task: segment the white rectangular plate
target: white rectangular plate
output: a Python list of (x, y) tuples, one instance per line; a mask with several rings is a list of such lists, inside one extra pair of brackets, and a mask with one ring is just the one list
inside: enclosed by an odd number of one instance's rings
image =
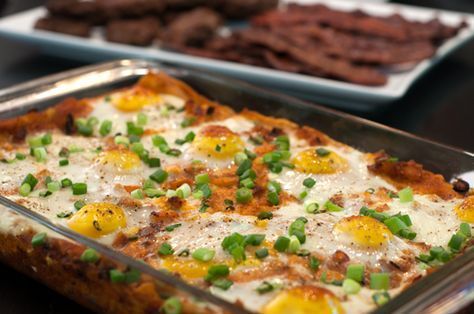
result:
[(468, 27), (464, 29), (455, 37), (445, 42), (431, 59), (424, 60), (408, 71), (390, 74), (388, 82), (384, 87), (369, 87), (327, 79), (223, 61), (191, 56), (183, 54), (161, 50), (157, 46), (144, 48), (106, 42), (102, 36), (100, 30), (95, 31), (91, 38), (81, 38), (56, 33), (34, 30), (33, 26), (37, 19), (45, 15), (46, 11), (42, 7), (12, 15), (0, 20), (0, 35), (22, 41), (34, 43), (45, 49), (48, 53), (86, 61), (99, 61), (112, 58), (145, 58), (212, 71), (235, 77), (292, 94), (305, 98), (342, 108), (363, 111), (376, 110), (403, 96), (415, 80), (449, 53), (473, 37), (474, 33), (474, 15), (402, 5), (352, 0), (288, 0), (284, 2), (313, 3), (323, 3), (335, 9), (344, 10), (360, 9), (374, 15), (388, 15), (396, 12), (411, 20), (425, 21), (437, 16), (447, 25), (456, 25), (464, 19), (468, 23)]

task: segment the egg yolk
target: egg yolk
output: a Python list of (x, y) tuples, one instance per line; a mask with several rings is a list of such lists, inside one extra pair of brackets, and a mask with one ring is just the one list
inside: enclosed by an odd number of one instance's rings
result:
[(299, 153), (293, 158), (292, 162), (295, 166), (296, 170), (304, 173), (319, 174), (332, 174), (338, 172), (344, 171), (347, 167), (347, 162), (345, 159), (334, 152), (330, 152), (324, 156), (318, 155), (315, 149), (309, 149), (303, 151)]
[(237, 153), (244, 150), (244, 144), (241, 138), (226, 127), (220, 126), (212, 125), (204, 128), (194, 140), (193, 145), (198, 152), (214, 158), (223, 159), (233, 157)]
[(137, 111), (141, 110), (144, 106), (158, 103), (160, 100), (160, 96), (147, 91), (142, 90), (138, 89), (139, 90), (134, 90), (130, 92), (124, 93), (119, 96), (114, 97), (112, 100), (113, 105), (118, 109), (122, 111), (129, 112)]
[(460, 204), (455, 207), (454, 209), (459, 219), (468, 223), (474, 223), (474, 196), (469, 196)]
[(68, 226), (73, 230), (81, 234), (94, 238), (98, 238), (111, 233), (120, 228), (126, 227), (126, 218), (123, 209), (111, 203), (91, 203), (86, 205), (73, 215), (68, 222)]
[(361, 246), (372, 248), (377, 248), (386, 244), (393, 236), (387, 226), (375, 219), (367, 216), (352, 216), (344, 218), (337, 222), (334, 228), (335, 231), (348, 239), (351, 243), (355, 243)]
[(280, 293), (264, 307), (262, 313), (265, 314), (285, 314), (289, 313), (298, 314), (341, 314), (345, 312), (338, 299), (334, 295), (333, 293), (326, 289), (312, 286), (302, 286)]
[(201, 278), (205, 276), (208, 272), (209, 267), (216, 264), (223, 264), (228, 265), (230, 269), (234, 269), (240, 266), (248, 266), (246, 267), (258, 266), (262, 263), (260, 260), (247, 254), (247, 259), (239, 263), (238, 263), (233, 260), (227, 260), (219, 262), (202, 262), (189, 258), (184, 258), (172, 256), (164, 257), (162, 260), (161, 267), (170, 271), (180, 274), (183, 278), (188, 280), (192, 279)]
[(141, 161), (138, 155), (128, 150), (115, 150), (109, 151), (102, 153), (99, 157), (101, 163), (111, 165), (115, 169), (119, 171), (127, 171), (132, 169), (137, 168), (141, 165)]
[(161, 263), (161, 267), (170, 271), (175, 272), (181, 275), (185, 279), (193, 279), (200, 278), (204, 277), (207, 273), (211, 263), (206, 262), (202, 262), (192, 259), (177, 258), (173, 256), (169, 257), (165, 257)]

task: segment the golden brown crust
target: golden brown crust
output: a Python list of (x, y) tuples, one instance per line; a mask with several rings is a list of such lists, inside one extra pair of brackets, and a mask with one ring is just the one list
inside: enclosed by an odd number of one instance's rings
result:
[(73, 98), (68, 98), (55, 106), (39, 112), (33, 112), (14, 118), (6, 120), (0, 120), (0, 134), (9, 136), (9, 139), (15, 142), (19, 142), (25, 139), (25, 138), (28, 133), (40, 131), (44, 130), (57, 129), (63, 130), (67, 134), (72, 134), (74, 131), (74, 119), (76, 118), (85, 116), (92, 111), (92, 107), (85, 101), (78, 100)]
[(83, 263), (79, 258), (85, 247), (64, 240), (56, 239), (49, 239), (47, 245), (35, 248), (31, 247), (32, 230), (19, 236), (0, 233), (0, 239), (2, 246), (0, 253), (0, 260), (14, 268), (46, 284), (51, 288), (96, 312), (113, 313), (154, 313), (160, 308), (162, 301), (150, 278), (143, 278), (140, 282), (132, 284), (112, 284), (108, 278), (108, 273), (110, 269), (117, 267), (116, 264), (103, 258), (98, 262), (93, 264)]
[(367, 168), (372, 172), (383, 177), (399, 189), (409, 186), (416, 192), (422, 194), (435, 194), (445, 200), (461, 197), (461, 195), (454, 191), (452, 187), (441, 175), (433, 173), (424, 169), (422, 165), (412, 160), (408, 161), (393, 161), (387, 158), (386, 154), (379, 154), (374, 163)]

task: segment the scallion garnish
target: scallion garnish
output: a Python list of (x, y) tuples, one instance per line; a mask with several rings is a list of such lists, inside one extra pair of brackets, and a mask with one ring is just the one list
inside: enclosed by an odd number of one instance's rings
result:
[(205, 248), (198, 248), (192, 253), (192, 257), (197, 260), (203, 262), (207, 262), (213, 259), (214, 255), (215, 255), (215, 251), (211, 249)]
[(73, 183), (72, 185), (72, 189), (73, 195), (82, 195), (87, 193), (87, 184), (85, 183)]
[(85, 249), (81, 255), (80, 260), (87, 263), (95, 263), (100, 259), (100, 255), (95, 250), (91, 248), (87, 248), (86, 251)]
[(389, 273), (371, 273), (370, 276), (370, 289), (377, 290), (388, 290), (390, 286), (390, 277)]
[(162, 255), (166, 256), (167, 255), (171, 255), (175, 252), (174, 251), (169, 243), (162, 243), (158, 251), (159, 254)]
[(312, 188), (316, 183), (316, 181), (314, 179), (310, 178), (306, 178), (305, 180), (304, 178), (303, 185), (308, 188)]

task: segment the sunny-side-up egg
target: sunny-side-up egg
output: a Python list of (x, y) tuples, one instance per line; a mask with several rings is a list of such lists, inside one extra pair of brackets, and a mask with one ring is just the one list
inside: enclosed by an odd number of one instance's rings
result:
[(101, 152), (95, 160), (94, 167), (96, 171), (96, 176), (100, 177), (103, 183), (102, 186), (107, 187), (110, 192), (118, 184), (125, 186), (141, 186), (143, 179), (152, 170), (145, 166), (137, 154), (125, 148), (120, 149), (115, 149)]
[(435, 195), (427, 195), (413, 194), (414, 201), (408, 202), (402, 202), (397, 198), (392, 199), (390, 202), (386, 202), (386, 208), (384, 212), (389, 215), (403, 214), (409, 214), (412, 224), (409, 228), (417, 234), (413, 241), (418, 242), (423, 242), (435, 246), (445, 246), (449, 241), (454, 230), (458, 228), (461, 220), (455, 210), (462, 206), (462, 200), (457, 199), (449, 200), (443, 200)]
[[(173, 234), (173, 236), (167, 241), (172, 247), (176, 253), (175, 255), (162, 258), (159, 266), (173, 272), (179, 273), (185, 279), (190, 280), (203, 278), (207, 273), (208, 268), (215, 264), (227, 264), (232, 270), (236, 267), (246, 267), (259, 265), (260, 261), (253, 256), (249, 255), (246, 261), (237, 265), (229, 254), (223, 251), (221, 244), (223, 239), (235, 232), (245, 235), (265, 232), (256, 226), (254, 217), (242, 216), (234, 214), (226, 214), (219, 212), (211, 214), (200, 214), (194, 217), (190, 216), (189, 219), (180, 221), (181, 225)], [(181, 251), (186, 249), (192, 252), (199, 248), (207, 248), (215, 251), (215, 255), (211, 262), (201, 262), (189, 257), (178, 256)], [(189, 234), (206, 234), (206, 237), (190, 237)]]
[(72, 230), (89, 237), (96, 238), (107, 235), (116, 231), (117, 229), (126, 227), (127, 223), (125, 214), (123, 208), (111, 203), (102, 202), (98, 203), (91, 203), (84, 206), (71, 217), (67, 223)]
[[(367, 166), (367, 162), (364, 154), (349, 147), (335, 147), (314, 147), (302, 149), (296, 148), (292, 150), (292, 157), (291, 162), (295, 165), (294, 169), (289, 169), (285, 168), (280, 174), (270, 174), (271, 179), (278, 181), (286, 191), (293, 195), (298, 197), (304, 190), (307, 194), (305, 200), (315, 201), (321, 205), (336, 193), (350, 194), (362, 192), (370, 188), (376, 188), (380, 187), (393, 188), (392, 186), (380, 178), (369, 173)], [(307, 190), (302, 182), (307, 178), (311, 178), (315, 180), (315, 186)]]
[(108, 96), (94, 99), (91, 102), (94, 109), (89, 116), (98, 118), (100, 121), (109, 120), (113, 122), (111, 128), (110, 134), (114, 134), (119, 133), (126, 134), (127, 128), (127, 122), (137, 122), (137, 117), (139, 113), (144, 114), (147, 121), (144, 127), (150, 129), (162, 130), (177, 129), (184, 118), (184, 112), (181, 110), (184, 105), (184, 100), (175, 96), (166, 94), (158, 95), (146, 89), (137, 88), (135, 89), (114, 93)]
[(380, 267), (380, 259), (391, 260), (397, 260), (406, 254), (406, 250), (417, 252), (415, 247), (407, 243), (402, 239), (395, 237), (384, 224), (375, 219), (365, 216), (352, 216), (344, 217), (345, 211), (334, 213), (306, 214), (297, 203), (288, 204), (273, 212), (274, 218), (269, 221), (266, 232), (268, 241), (270, 241), (280, 235), (286, 235), (290, 224), (296, 219), (301, 216), (305, 216), (308, 221), (305, 225), (306, 242), (300, 247), (329, 258), (338, 250), (346, 253), (353, 262), (365, 263), (373, 267)]
[(455, 207), (454, 210), (459, 220), (472, 224), (474, 224), (474, 196), (469, 196), (460, 204)]
[(338, 298), (330, 291), (324, 288), (306, 285), (308, 286), (302, 286), (283, 291), (279, 294), (267, 304), (263, 308), (261, 312), (264, 314), (284, 314), (288, 313), (301, 314), (332, 314), (345, 313), (345, 312)]

